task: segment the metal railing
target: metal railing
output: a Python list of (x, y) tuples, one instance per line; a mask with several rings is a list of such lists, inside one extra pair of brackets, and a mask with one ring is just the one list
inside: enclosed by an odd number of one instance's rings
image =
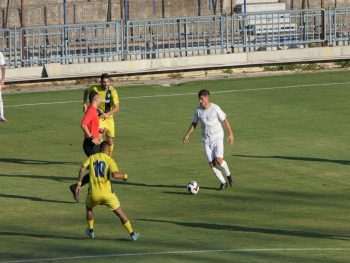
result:
[(0, 29), (0, 51), (3, 52), (8, 67), (17, 67), (21, 66), (21, 58), (20, 54), (21, 40), (20, 32), (17, 30), (2, 29), (1, 31)]
[(222, 15), (176, 18), (148, 20), (135, 20), (100, 23), (78, 24), (37, 27), (29, 27), (11, 30), (7, 29), (0, 30), (0, 49), (4, 54), (9, 67), (18, 67), (40, 65), (57, 62), (64, 64), (130, 60), (165, 58), (217, 54), (311, 47), (320, 46), (350, 45), (350, 8), (326, 10), (320, 9), (294, 10), (227, 15)]
[(128, 21), (127, 26), (127, 34), (126, 43), (127, 59), (138, 59), (161, 58), (199, 55), (215, 53), (223, 53), (228, 49), (230, 45), (225, 45), (229, 39), (223, 35), (227, 31), (227, 19), (222, 16), (209, 16), (207, 17), (194, 17), (171, 19), (147, 20), (142, 20)]
[(334, 45), (338, 45), (340, 41), (341, 43), (349, 45), (350, 43), (350, 9), (340, 8), (336, 8), (338, 9), (329, 10), (328, 13), (328, 20), (327, 27), (326, 31), (328, 35), (329, 42)]
[(233, 21), (233, 28), (234, 34), (233, 41), (233, 46), (238, 48), (252, 50), (250, 51), (262, 50), (268, 48), (275, 48), (280, 49), (297, 47), (303, 45), (314, 44), (324, 42), (324, 27), (323, 29), (324, 10), (316, 9), (310, 9), (306, 10), (297, 10), (269, 12), (252, 13), (235, 15), (232, 17)]
[(22, 62), (26, 65), (43, 64), (56, 62), (65, 64), (98, 62), (103, 61), (115, 61), (121, 59), (121, 39), (120, 35), (121, 27), (117, 21), (112, 23), (101, 23), (83, 24), (63, 25), (40, 27), (35, 27), (23, 28), (20, 30), (24, 45), (21, 46)]

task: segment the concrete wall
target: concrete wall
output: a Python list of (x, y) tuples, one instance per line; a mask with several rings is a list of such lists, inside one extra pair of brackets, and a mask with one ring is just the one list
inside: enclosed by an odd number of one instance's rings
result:
[[(154, 0), (129, 0), (129, 19), (143, 19), (168, 17), (189, 16), (220, 14), (232, 14), (237, 0), (213, 0), (211, 6), (208, 5), (208, 0), (156, 0), (156, 8), (154, 11)], [(100, 22), (113, 21), (121, 17), (120, 7), (121, 0), (67, 0), (68, 10), (68, 23)], [(24, 25), (29, 26), (44, 25), (63, 24), (63, 0), (25, 0)], [(0, 28), (9, 28), (20, 27), (20, 6), (21, 0), (0, 0)], [(301, 8), (321, 8), (321, 0), (280, 0), (280, 2), (286, 2), (288, 8), (300, 9)], [(325, 8), (336, 5), (341, 6), (350, 6), (350, 0), (323, 0)]]
[(43, 67), (37, 67), (10, 69), (6, 70), (7, 81), (12, 82), (30, 80), (38, 80), (44, 78), (41, 76), (46, 75), (50, 78), (56, 79), (63, 78), (71, 78), (89, 76), (98, 76), (102, 73), (107, 72), (113, 75), (124, 75), (148, 73), (158, 73), (170, 71), (192, 70), (210, 68), (238, 67), (243, 66), (266, 65), (280, 63), (340, 60), (349, 59), (350, 55), (350, 46), (342, 46), (340, 47), (335, 47), (296, 49), (273, 51), (265, 51), (245, 53), (212, 55), (208, 56), (185, 57), (145, 60), (130, 61), (108, 62), (64, 65), (60, 64), (48, 64)]

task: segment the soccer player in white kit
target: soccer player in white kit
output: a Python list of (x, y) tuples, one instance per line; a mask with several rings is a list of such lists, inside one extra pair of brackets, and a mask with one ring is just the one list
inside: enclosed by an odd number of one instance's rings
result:
[(210, 102), (210, 95), (209, 91), (204, 89), (198, 93), (199, 102), (200, 106), (196, 108), (193, 120), (187, 132), (184, 136), (183, 141), (186, 144), (189, 140), (190, 134), (194, 131), (198, 123), (200, 121), (202, 133), (202, 141), (204, 144), (206, 156), (209, 162), (209, 164), (215, 175), (219, 180), (221, 184), (218, 190), (223, 190), (227, 187), (227, 183), (222, 173), (224, 173), (230, 186), (232, 186), (233, 181), (231, 173), (225, 160), (223, 159), (224, 155), (224, 131), (222, 126), (222, 122), (225, 125), (229, 133), (228, 140), (232, 146), (234, 142), (234, 136), (231, 125), (227, 119), (225, 114), (218, 105)]
[(4, 116), (4, 108), (3, 103), (1, 90), (3, 86), (4, 88), (5, 74), (5, 60), (2, 52), (0, 52), (0, 122), (6, 122), (7, 120)]

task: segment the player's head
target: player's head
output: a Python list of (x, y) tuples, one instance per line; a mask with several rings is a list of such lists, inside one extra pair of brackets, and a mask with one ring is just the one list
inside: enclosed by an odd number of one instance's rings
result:
[(110, 84), (110, 78), (108, 74), (106, 73), (105, 73), (101, 75), (101, 85), (104, 89), (109, 88)]
[(89, 98), (90, 104), (96, 103), (95, 104), (98, 106), (100, 103), (100, 97), (98, 93), (94, 91), (93, 91), (89, 93)]
[(205, 89), (199, 91), (198, 96), (199, 102), (201, 107), (205, 108), (209, 105), (210, 101), (210, 94), (209, 90)]
[(104, 141), (100, 144), (100, 151), (101, 153), (105, 153), (109, 154), (110, 144), (109, 146), (108, 142)]

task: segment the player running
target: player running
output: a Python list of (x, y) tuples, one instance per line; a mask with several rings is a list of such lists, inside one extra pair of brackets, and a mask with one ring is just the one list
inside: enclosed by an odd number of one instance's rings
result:
[(110, 151), (109, 155), (112, 156), (114, 145), (115, 129), (115, 125), (113, 116), (119, 111), (119, 99), (118, 94), (115, 88), (110, 85), (110, 79), (108, 73), (101, 74), (101, 85), (95, 86), (91, 86), (84, 91), (83, 102), (83, 109), (85, 113), (87, 106), (87, 99), (89, 94), (93, 91), (97, 92), (100, 96), (102, 102), (98, 108), (100, 120), (99, 123), (99, 128), (105, 131), (106, 140), (110, 146)]
[(198, 97), (200, 106), (196, 108), (192, 123), (183, 138), (183, 142), (186, 143), (189, 141), (190, 134), (194, 131), (199, 121), (201, 123), (202, 137), (202, 141), (204, 144), (206, 156), (209, 162), (209, 164), (215, 175), (221, 183), (218, 190), (223, 190), (228, 187), (225, 179), (221, 172), (222, 170), (225, 174), (229, 185), (232, 186), (233, 182), (232, 176), (227, 164), (223, 158), (224, 154), (224, 131), (222, 125), (223, 122), (229, 132), (228, 141), (232, 146), (234, 142), (234, 135), (230, 124), (226, 117), (226, 115), (219, 106), (210, 102), (210, 94), (208, 90), (205, 89), (198, 92)]
[(113, 178), (126, 181), (129, 175), (119, 172), (117, 165), (113, 159), (109, 155), (109, 144), (106, 142), (102, 142), (100, 146), (100, 152), (89, 157), (82, 165), (79, 172), (76, 191), (76, 195), (79, 196), (84, 173), (88, 169), (90, 170), (89, 191), (86, 200), (86, 218), (88, 226), (86, 229), (86, 233), (91, 239), (95, 239), (94, 230), (94, 223), (93, 208), (98, 205), (106, 205), (111, 210), (120, 218), (121, 222), (128, 232), (132, 240), (135, 241), (139, 238), (139, 233), (134, 232), (130, 222), (127, 216), (123, 210), (117, 197), (113, 192), (111, 187), (111, 183), (108, 176), (111, 174)]

